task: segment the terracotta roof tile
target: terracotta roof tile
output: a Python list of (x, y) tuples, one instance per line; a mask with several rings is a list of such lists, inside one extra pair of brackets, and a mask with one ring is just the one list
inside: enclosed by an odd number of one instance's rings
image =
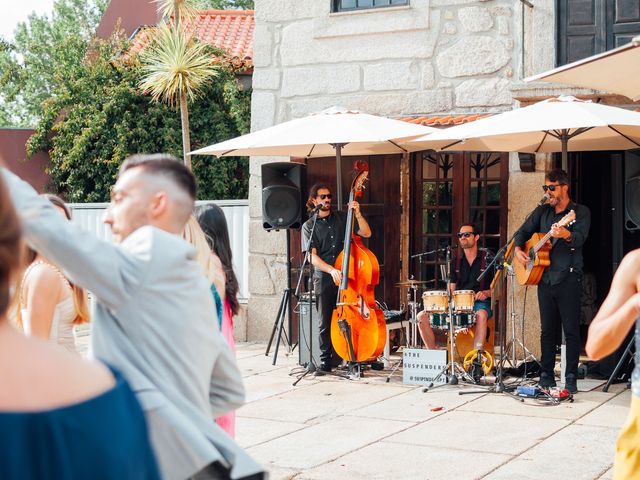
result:
[(428, 116), (410, 117), (403, 117), (398, 119), (404, 121), (411, 123), (434, 127), (447, 127), (461, 124), (471, 122), (490, 115), (492, 115), (485, 113), (481, 114), (451, 115)]
[[(201, 10), (192, 21), (186, 24), (187, 30), (195, 33), (198, 39), (224, 51), (227, 59), (236, 69), (247, 70), (252, 68), (253, 52), (254, 10)], [(144, 49), (149, 41), (149, 27), (142, 27), (134, 33), (130, 53), (138, 53)]]

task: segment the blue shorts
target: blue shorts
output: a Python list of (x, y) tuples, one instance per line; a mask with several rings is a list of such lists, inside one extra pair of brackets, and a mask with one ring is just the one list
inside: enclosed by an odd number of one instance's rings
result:
[(487, 319), (492, 318), (493, 314), (491, 307), (491, 301), (490, 299), (487, 299), (483, 300), (475, 300), (474, 303), (474, 307), (473, 309), (475, 313), (479, 310), (485, 310), (488, 315)]

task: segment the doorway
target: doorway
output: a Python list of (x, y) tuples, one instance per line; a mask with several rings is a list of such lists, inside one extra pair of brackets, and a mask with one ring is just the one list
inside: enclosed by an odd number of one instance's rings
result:
[(624, 255), (630, 251), (640, 247), (640, 222), (634, 223), (633, 209), (629, 203), (633, 197), (634, 179), (640, 175), (640, 152), (637, 150), (624, 152), (577, 152), (569, 155), (569, 174), (571, 181), (571, 194), (574, 201), (585, 205), (591, 210), (591, 225), (589, 235), (583, 249), (584, 261), (584, 272), (581, 327), (581, 336), (585, 344), (589, 325), (608, 293), (614, 275)]

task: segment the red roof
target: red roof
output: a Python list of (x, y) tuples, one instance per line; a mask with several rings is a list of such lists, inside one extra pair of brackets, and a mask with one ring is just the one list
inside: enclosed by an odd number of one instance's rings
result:
[(418, 124), (433, 127), (445, 127), (457, 125), (470, 122), (492, 115), (493, 114), (469, 114), (465, 115), (447, 115), (433, 116), (405, 117), (398, 119), (410, 123)]
[[(224, 50), (227, 58), (236, 69), (246, 70), (252, 68), (253, 50), (254, 10), (204, 10), (199, 12), (193, 20), (185, 25), (187, 30), (194, 33), (200, 41), (205, 42), (217, 48)], [(142, 27), (135, 34), (132, 40), (133, 44), (130, 53), (137, 53), (144, 49), (149, 41), (149, 27)]]

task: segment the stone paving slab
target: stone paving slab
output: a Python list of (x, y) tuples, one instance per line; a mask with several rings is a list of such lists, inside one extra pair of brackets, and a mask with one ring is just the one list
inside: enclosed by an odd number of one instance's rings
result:
[(404, 392), (406, 388), (388, 385), (373, 385), (362, 383), (358, 381), (345, 381), (323, 381), (295, 389), (289, 392), (270, 397), (260, 401), (247, 404), (238, 411), (238, 415), (248, 417), (287, 421), (297, 423), (304, 423), (314, 419), (321, 421), (323, 417), (345, 414), (350, 412)]
[[(276, 367), (271, 365), (272, 357), (263, 356), (266, 345), (254, 344), (246, 348), (240, 343), (238, 355), (250, 402), (237, 412), (237, 440), (259, 461), (269, 469), (271, 479), (309, 480), (314, 479), (513, 479), (530, 478), (535, 480), (556, 478), (601, 480), (612, 480), (613, 451), (620, 424), (628, 412), (629, 394), (624, 385), (612, 385), (609, 393), (601, 392), (602, 381), (579, 381), (579, 388), (596, 391), (580, 392), (573, 404), (564, 403), (559, 406), (538, 406), (521, 403), (503, 394), (457, 395), (473, 387), (442, 387), (422, 394), (422, 387), (408, 386), (401, 384), (401, 371), (387, 383), (388, 369), (381, 372), (367, 371), (363, 379), (349, 381), (330, 376), (316, 378), (309, 374), (294, 388), (289, 372), (297, 367), (297, 356), (286, 356), (281, 349)], [(482, 439), (479, 451), (475, 451), (474, 437)], [(434, 407), (443, 407), (441, 411), (431, 412)]]
[(582, 417), (575, 422), (578, 424), (611, 427), (620, 429), (626, 420), (629, 410), (631, 399), (631, 390), (626, 390), (592, 411), (588, 414)]
[(295, 480), (322, 480), (331, 479), (376, 480), (398, 479), (407, 480), (442, 480), (446, 479), (465, 480), (476, 479), (509, 460), (510, 456), (491, 453), (485, 453), (454, 450), (438, 447), (430, 447), (415, 445), (405, 445), (385, 442), (375, 443), (341, 457), (333, 461), (301, 473)]
[(458, 394), (458, 390), (448, 390), (440, 389), (424, 393), (421, 388), (415, 388), (411, 390), (354, 411), (352, 415), (365, 417), (420, 422), (447, 412), (475, 399), (468, 396), (462, 396)]
[(608, 470), (600, 477), (599, 476), (598, 480), (613, 480), (614, 476), (613, 475), (613, 467)]
[(570, 424), (567, 420), (549, 418), (545, 419), (530, 417), (520, 417), (515, 422), (513, 416), (507, 415), (454, 410), (425, 422), (398, 434), (389, 437), (386, 441), (405, 444), (454, 448), (459, 450), (516, 455), (535, 445), (545, 438)]
[(246, 403), (250, 403), (259, 400), (298, 389), (307, 387), (316, 383), (317, 381), (302, 383), (297, 386), (293, 387), (294, 378), (280, 374), (273, 374), (273, 372), (267, 372), (261, 375), (254, 375), (243, 378), (247, 394), (246, 397)]
[(560, 479), (583, 480), (598, 479), (611, 468), (613, 462), (615, 438), (619, 429), (584, 425), (570, 425), (524, 453), (485, 477), (488, 480), (510, 480), (514, 479), (525, 480), (535, 480), (556, 478)]
[(531, 399), (521, 402), (506, 394), (489, 394), (460, 407), (460, 410), (491, 413), (498, 413), (521, 416), (575, 420), (588, 413), (607, 401), (614, 398), (615, 394), (596, 391), (577, 393), (573, 403), (566, 401), (558, 405), (551, 406), (538, 403)]
[(260, 444), (283, 436), (301, 429), (308, 428), (306, 424), (260, 419), (237, 417), (236, 426), (236, 439), (240, 446), (246, 448)]
[(272, 441), (247, 449), (248, 453), (267, 467), (307, 469), (326, 463), (413, 425), (413, 423), (378, 419), (370, 419), (363, 423), (363, 418), (348, 416), (341, 416), (325, 422), (280, 437)]
[(272, 365), (273, 356), (266, 357), (262, 354), (260, 355), (252, 355), (241, 359), (237, 357), (240, 361), (238, 363), (243, 377), (247, 377), (253, 375), (278, 370), (289, 371), (288, 369), (296, 365), (296, 361), (292, 358), (288, 358), (285, 356), (279, 354), (276, 365)]

